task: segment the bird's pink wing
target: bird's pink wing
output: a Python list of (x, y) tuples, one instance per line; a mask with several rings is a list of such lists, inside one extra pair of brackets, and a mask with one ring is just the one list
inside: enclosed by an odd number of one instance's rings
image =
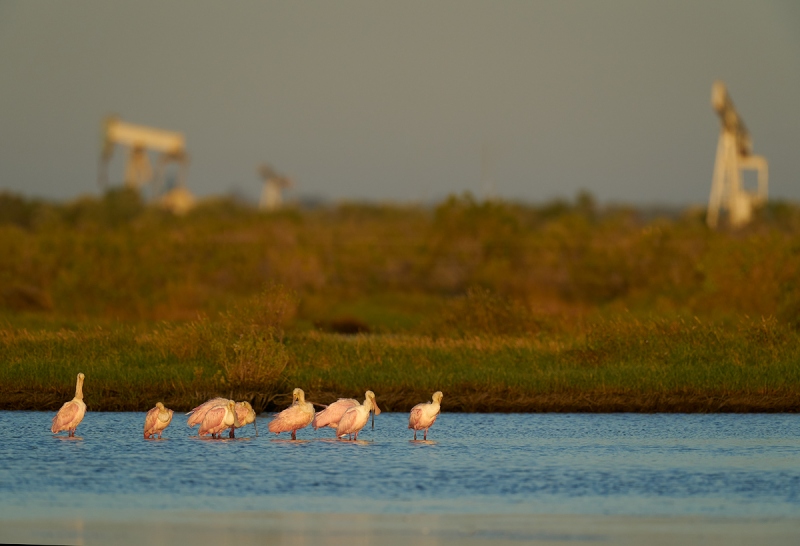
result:
[(191, 415), (186, 424), (191, 428), (198, 424), (202, 423), (208, 411), (213, 408), (223, 406), (227, 403), (227, 399), (217, 397), (209, 400), (198, 406), (186, 414)]
[(417, 428), (422, 418), (422, 405), (418, 404), (411, 409), (409, 420), (409, 424), (408, 428), (410, 429)]
[(200, 426), (199, 433), (201, 436), (206, 434), (210, 431), (215, 431), (222, 425), (226, 413), (226, 409), (223, 405), (219, 407), (214, 407), (208, 410)]
[(158, 417), (158, 408), (153, 408), (147, 412), (145, 420), (144, 429), (144, 433), (147, 437), (149, 430), (152, 435), (152, 431), (155, 431), (155, 427)]
[(316, 430), (319, 428), (327, 426), (331, 423), (331, 413), (329, 413), (330, 405), (326, 409), (320, 412), (317, 412), (312, 422), (312, 427)]
[(71, 401), (64, 404), (53, 419), (52, 422), (51, 432), (56, 433), (62, 430), (66, 430), (76, 417), (79, 411), (78, 404)]
[(226, 404), (228, 400), (224, 398), (220, 397), (216, 397), (208, 400), (196, 407), (194, 409), (187, 413), (187, 415), (200, 410), (203, 409), (207, 410), (213, 407)]
[(294, 405), (279, 413), (268, 425), (269, 431), (278, 434), (281, 432), (286, 432), (303, 428), (309, 424), (309, 414), (303, 411), (299, 405)]
[(355, 432), (356, 426), (356, 421), (358, 414), (356, 410), (351, 408), (342, 415), (337, 428), (337, 436), (348, 434)]
[(356, 399), (340, 399), (330, 405), (324, 410), (316, 414), (314, 419), (312, 422), (312, 426), (316, 429), (327, 426), (335, 426), (347, 410), (360, 404)]

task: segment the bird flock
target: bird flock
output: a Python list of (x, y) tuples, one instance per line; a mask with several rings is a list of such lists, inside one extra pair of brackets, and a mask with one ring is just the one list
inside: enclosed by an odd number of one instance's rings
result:
[[(314, 408), (315, 404), (306, 400), (304, 390), (295, 387), (292, 394), (292, 405), (274, 416), (268, 425), (269, 431), (278, 435), (284, 432), (290, 432), (292, 441), (297, 439), (297, 431), (310, 425), (316, 430), (326, 427), (333, 428), (337, 439), (357, 440), (359, 433), (369, 421), (371, 415), (374, 429), (374, 417), (381, 413), (372, 390), (366, 391), (364, 402), (360, 403), (355, 399), (340, 399), (327, 406), (320, 404), (324, 409), (317, 413)], [(223, 398), (213, 398), (189, 411), (187, 425), (191, 428), (199, 424), (198, 437), (209, 435), (213, 438), (221, 438), (224, 431), (229, 430), (228, 438), (235, 438), (235, 430), (253, 422), (257, 437), (256, 413), (249, 402), (237, 402)], [(63, 405), (52, 420), (51, 432), (55, 434), (65, 431), (73, 437), (86, 412), (86, 405), (83, 401), (84, 373), (78, 373), (75, 397)], [(440, 411), (443, 394), (439, 391), (432, 394), (432, 401), (415, 405), (410, 412), (408, 428), (414, 431), (414, 441), (418, 431), (423, 431), (423, 440), (427, 440), (428, 429), (434, 424)], [(170, 425), (174, 412), (159, 401), (145, 416), (144, 439), (156, 437), (160, 439), (164, 430)]]

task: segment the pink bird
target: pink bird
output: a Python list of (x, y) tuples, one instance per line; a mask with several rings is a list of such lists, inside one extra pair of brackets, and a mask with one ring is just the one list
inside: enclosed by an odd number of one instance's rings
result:
[(165, 407), (162, 402), (157, 402), (156, 406), (147, 412), (145, 420), (144, 431), (144, 438), (147, 439), (156, 434), (160, 440), (163, 431), (171, 422), (174, 411), (166, 408)]
[(196, 407), (186, 414), (190, 416), (186, 424), (191, 428), (201, 423), (209, 410), (215, 407), (223, 407), (227, 405), (228, 399), (219, 397), (211, 399)]
[(83, 418), (86, 411), (86, 406), (83, 400), (83, 395), (82, 388), (85, 377), (83, 373), (78, 373), (77, 378), (76, 391), (75, 396), (72, 400), (65, 403), (58, 412), (52, 421), (51, 432), (55, 434), (62, 431), (69, 431), (69, 437), (74, 437), (76, 428)]
[(441, 391), (437, 391), (432, 396), (432, 402), (419, 404), (413, 407), (410, 413), (408, 429), (414, 429), (414, 440), (416, 440), (416, 435), (418, 430), (424, 430), (424, 440), (427, 440), (427, 430), (435, 423), (436, 419), (440, 412), (440, 405), (443, 395)]
[[(201, 423), (210, 409), (217, 407), (223, 407), (227, 405), (228, 399), (219, 397), (208, 400), (186, 414), (190, 416), (186, 424), (191, 428)], [(229, 434), (230, 439), (235, 437), (234, 428), (240, 428), (248, 424), (253, 423), (255, 428), (256, 436), (258, 435), (256, 421), (256, 414), (249, 402), (243, 401), (235, 404), (235, 409), (240, 425), (239, 427), (231, 427)]]
[(317, 412), (311, 424), (315, 430), (326, 426), (331, 428), (336, 429), (341, 418), (348, 409), (361, 405), (356, 399), (347, 399), (341, 398), (331, 404), (321, 412)]
[(219, 438), (222, 431), (233, 426), (237, 427), (241, 426), (236, 413), (234, 400), (228, 400), (225, 406), (221, 406), (213, 407), (207, 411), (200, 425), (199, 436), (210, 434), (214, 437)]
[(270, 432), (278, 434), (291, 431), (291, 438), (296, 441), (296, 431), (309, 425), (314, 420), (315, 412), (312, 402), (305, 402), (304, 390), (296, 387), (293, 392), (293, 401), (292, 405), (275, 416), (268, 426)]
[(255, 435), (258, 436), (256, 420), (256, 414), (250, 403), (246, 401), (235, 403), (235, 410), (241, 427), (232, 426), (229, 433), (229, 438), (235, 438), (234, 429), (246, 426), (248, 424), (253, 423), (255, 431)]
[(337, 437), (341, 438), (345, 435), (349, 435), (354, 434), (354, 440), (357, 440), (358, 434), (368, 421), (371, 412), (374, 411), (376, 416), (381, 413), (376, 403), (374, 393), (366, 390), (364, 404), (347, 409), (339, 422), (336, 432)]

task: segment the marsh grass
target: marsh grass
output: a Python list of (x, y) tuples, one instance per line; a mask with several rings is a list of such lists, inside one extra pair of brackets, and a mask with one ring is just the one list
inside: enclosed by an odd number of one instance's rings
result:
[[(259, 409), (281, 407), (295, 385), (304, 388), (313, 400), (325, 403), (339, 396), (358, 397), (369, 387), (387, 409), (404, 410), (442, 389), (447, 411), (797, 411), (800, 398), (800, 288), (800, 207), (771, 203), (748, 228), (738, 231), (709, 232), (699, 214), (649, 214), (623, 207), (600, 209), (590, 196), (539, 206), (477, 201), (469, 195), (450, 198), (434, 207), (343, 204), (311, 210), (292, 209), (266, 215), (232, 200), (208, 201), (181, 219), (144, 205), (135, 192), (111, 191), (100, 199), (87, 198), (61, 205), (0, 195), (0, 408), (55, 409), (72, 396), (76, 373), (85, 372), (89, 408), (142, 410), (160, 399), (175, 409), (187, 409), (209, 397), (217, 395), (249, 400)], [(335, 335), (328, 330), (363, 332), (355, 335)]]
[(214, 322), (203, 316), (187, 323), (132, 327), (120, 323), (109, 329), (101, 326), (37, 331), (10, 327), (0, 328), (0, 342), (5, 364), (0, 370), (0, 386), (3, 407), (40, 408), (58, 406), (71, 396), (75, 376), (80, 370), (93, 380), (94, 389), (87, 388), (87, 403), (96, 409), (115, 410), (140, 409), (159, 400), (179, 409), (193, 406), (209, 397), (222, 395), (255, 401), (263, 406), (268, 394), (276, 390), (289, 357), (283, 341), (285, 322), (291, 318), (296, 304), (293, 293), (274, 284), (242, 305), (231, 310)]
[(439, 389), (446, 393), (446, 407), (451, 411), (797, 411), (800, 388), (800, 347), (797, 333), (770, 320), (743, 320), (734, 330), (693, 320), (610, 320), (593, 322), (582, 336), (543, 334), (523, 337), (488, 335), (447, 338), (416, 335), (369, 335), (347, 336), (314, 332), (290, 334), (281, 343), (272, 330), (245, 331), (201, 320), (177, 329), (157, 329), (145, 333), (125, 328), (30, 333), (26, 330), (0, 330), (0, 340), (7, 364), (0, 372), (3, 407), (54, 408), (71, 397), (76, 372), (86, 373), (87, 402), (93, 409), (140, 410), (158, 399), (184, 410), (208, 397), (220, 395), (249, 400), (263, 410), (279, 407), (293, 387), (302, 386), (313, 401), (324, 403), (341, 396), (360, 398), (369, 387), (388, 410), (406, 410)]
[(548, 318), (542, 315), (538, 315), (519, 302), (494, 293), (490, 290), (479, 286), (469, 287), (464, 296), (448, 300), (437, 313), (429, 317), (420, 327), (420, 331), (432, 336), (441, 335), (461, 337), (479, 335), (502, 336), (523, 336), (537, 333), (547, 328)]
[(440, 339), (413, 337), (365, 337), (308, 336), (293, 352), (295, 359), (287, 370), (288, 380), (309, 386), (312, 396), (319, 392), (356, 396), (366, 383), (392, 408), (403, 410), (437, 390), (447, 393), (447, 406), (454, 411), (795, 411), (799, 410), (800, 374), (797, 333), (768, 321), (747, 321), (734, 331), (707, 324), (685, 321), (609, 321), (593, 323), (584, 338), (540, 336), (525, 338), (490, 336), (459, 339)]

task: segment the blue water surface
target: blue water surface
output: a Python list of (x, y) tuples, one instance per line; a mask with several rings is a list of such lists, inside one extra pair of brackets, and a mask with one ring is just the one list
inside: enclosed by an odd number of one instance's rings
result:
[(332, 430), (301, 429), (296, 442), (267, 433), (268, 414), (260, 417), (258, 438), (250, 424), (232, 440), (199, 439), (178, 413), (161, 440), (143, 440), (144, 413), (87, 413), (75, 439), (49, 433), (51, 412), (0, 412), (0, 430), (6, 431), (0, 449), (0, 518), (109, 511), (149, 510), (272, 511), (390, 513), (464, 513), (751, 516), (768, 517), (800, 516), (800, 415), (767, 415), (601, 414), (442, 414), (425, 441), (412, 442), (406, 414), (384, 413), (377, 417), (375, 431), (365, 427), (356, 443), (334, 440)]

